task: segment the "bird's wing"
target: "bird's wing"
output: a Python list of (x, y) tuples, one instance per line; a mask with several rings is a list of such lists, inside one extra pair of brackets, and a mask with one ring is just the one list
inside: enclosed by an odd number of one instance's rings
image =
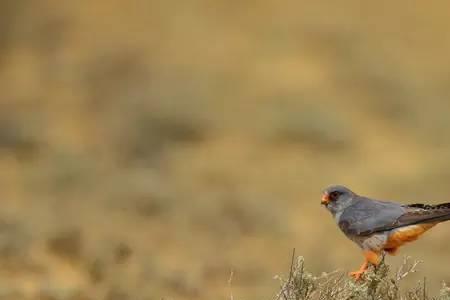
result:
[(339, 220), (339, 226), (346, 234), (355, 235), (369, 235), (376, 232), (381, 232), (397, 228), (420, 223), (425, 223), (438, 222), (450, 219), (450, 203), (446, 203), (437, 205), (426, 205), (422, 204), (402, 205), (397, 203), (380, 201), (362, 197), (358, 197), (358, 201), (344, 211)]
[(406, 209), (402, 205), (395, 203), (375, 200), (358, 196), (353, 204), (345, 209), (339, 219), (338, 225), (345, 234), (350, 235), (368, 235), (377, 231), (381, 231), (382, 228), (386, 228), (394, 225), (401, 216), (406, 213)]

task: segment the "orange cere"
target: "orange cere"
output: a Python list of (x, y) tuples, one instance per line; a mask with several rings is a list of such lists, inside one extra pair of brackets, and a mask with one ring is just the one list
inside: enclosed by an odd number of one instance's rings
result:
[(325, 193), (322, 195), (321, 204), (328, 204), (330, 201), (330, 195), (327, 193)]

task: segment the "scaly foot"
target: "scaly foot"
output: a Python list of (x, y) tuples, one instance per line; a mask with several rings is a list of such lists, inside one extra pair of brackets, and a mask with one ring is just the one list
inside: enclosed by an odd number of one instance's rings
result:
[(348, 275), (352, 277), (357, 281), (360, 280), (365, 271), (366, 270), (357, 270), (359, 271), (350, 272)]

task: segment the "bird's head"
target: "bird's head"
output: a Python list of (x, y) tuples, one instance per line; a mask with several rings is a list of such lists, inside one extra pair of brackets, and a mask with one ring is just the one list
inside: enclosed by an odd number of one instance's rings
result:
[(325, 206), (328, 210), (334, 214), (350, 205), (353, 198), (356, 194), (349, 189), (344, 186), (340, 185), (333, 185), (328, 187), (323, 191), (321, 204)]

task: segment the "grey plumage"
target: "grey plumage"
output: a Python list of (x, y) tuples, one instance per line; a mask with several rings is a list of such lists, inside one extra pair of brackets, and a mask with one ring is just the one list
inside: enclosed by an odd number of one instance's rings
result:
[(388, 239), (390, 235), (401, 228), (417, 224), (430, 223), (435, 223), (450, 220), (450, 203), (446, 203), (435, 205), (416, 204), (406, 205), (388, 201), (384, 201), (372, 199), (358, 195), (347, 188), (342, 186), (331, 186), (325, 190), (325, 194), (332, 195), (335, 199), (326, 204), (327, 208), (333, 215), (337, 224), (346, 236), (355, 242), (364, 249), (381, 250), (383, 245)]
[(338, 223), (339, 227), (347, 234), (354, 235), (369, 235), (375, 232), (387, 230), (386, 228), (394, 225), (400, 217), (406, 213), (405, 208), (398, 204), (394, 203), (368, 199), (364, 197), (356, 196), (352, 204), (344, 210), (340, 216)]
[(416, 204), (405, 205), (388, 201), (382, 201), (360, 196), (343, 186), (332, 186), (324, 190), (322, 197), (322, 203), (332, 214), (338, 226), (345, 235), (361, 247), (365, 259), (359, 270), (348, 274), (358, 280), (367, 269), (369, 264), (378, 265), (380, 261), (380, 255), (383, 251), (394, 255), (398, 248), (404, 244), (415, 240), (422, 234), (437, 224), (444, 221), (450, 220), (450, 203), (445, 203), (436, 205)]

